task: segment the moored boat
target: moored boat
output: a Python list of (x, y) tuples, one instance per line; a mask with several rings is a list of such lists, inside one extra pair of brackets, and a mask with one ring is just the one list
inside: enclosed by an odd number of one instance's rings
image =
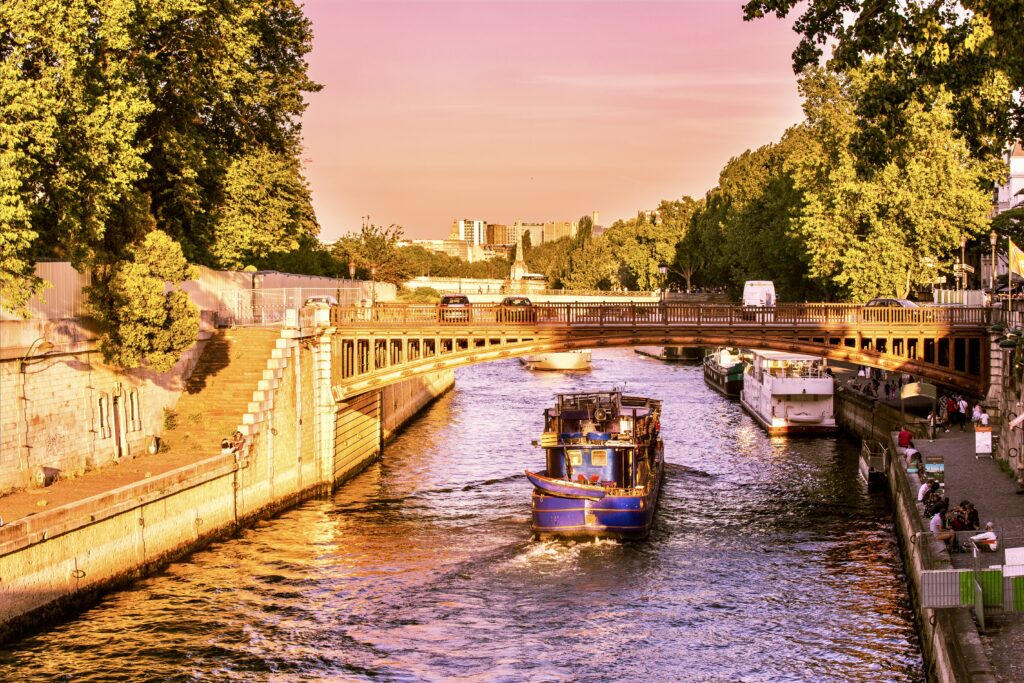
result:
[(833, 408), (834, 381), (823, 359), (812, 356), (774, 351), (753, 351), (745, 370), (740, 403), (770, 434), (803, 433), (829, 433), (838, 431)]
[(521, 362), (532, 370), (552, 370), (561, 371), (584, 370), (590, 369), (592, 360), (591, 353), (589, 349), (561, 352), (550, 352), (525, 356), (521, 358)]
[(650, 533), (664, 469), (663, 445), (660, 436), (661, 402), (654, 399), (622, 395), (620, 391), (559, 394), (555, 407), (544, 410), (545, 429), (539, 442), (546, 452), (546, 468), (539, 472), (525, 472), (534, 487), (532, 498), (532, 527), (537, 536), (632, 538), (644, 538)]
[(720, 348), (705, 356), (703, 366), (705, 383), (725, 396), (735, 398), (739, 397), (742, 390), (745, 364), (739, 354), (734, 349)]

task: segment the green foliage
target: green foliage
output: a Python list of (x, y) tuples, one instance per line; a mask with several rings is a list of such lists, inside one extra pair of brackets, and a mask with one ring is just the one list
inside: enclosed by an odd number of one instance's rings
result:
[(656, 217), (641, 214), (629, 221), (616, 221), (603, 235), (619, 263), (618, 279), (627, 289), (653, 290), (661, 288), (663, 284), (658, 265), (671, 263), (675, 256), (677, 243), (683, 239), (688, 226), (688, 213), (696, 204), (691, 198), (685, 197), (678, 202), (662, 201)]
[(614, 257), (610, 244), (601, 236), (586, 241), (571, 252), (569, 271), (563, 283), (566, 288), (576, 290), (602, 290), (606, 291), (618, 288), (620, 284), (618, 280), (619, 264)]
[[(1008, 236), (1016, 245), (1024, 245), (1024, 207), (1018, 207), (1001, 213), (992, 218), (991, 223), (991, 229), (995, 231), (1002, 241)], [(1001, 242), (1001, 246), (1005, 246), (1005, 240)]]
[[(1018, 97), (1024, 86), (1024, 52), (1021, 48), (1024, 20), (1019, 0), (934, 0), (914, 3), (870, 2), (863, 0), (813, 0), (801, 4), (802, 14), (794, 27), (803, 37), (793, 54), (794, 70), (798, 72), (819, 64), (824, 46), (835, 47), (828, 66), (838, 72), (848, 72), (877, 57), (884, 59), (881, 67), (870, 74), (858, 103), (857, 132), (851, 141), (862, 159), (881, 164), (905, 139), (905, 132), (913, 126), (911, 103), (927, 108), (941, 90), (948, 92), (948, 107), (958, 130), (973, 153), (984, 159), (999, 155), (1008, 140), (1024, 138), (1024, 102)], [(749, 20), (772, 13), (785, 18), (797, 5), (799, 0), (747, 0), (744, 17)]]
[(357, 274), (364, 278), (375, 277), (377, 281), (400, 284), (409, 278), (405, 261), (401, 256), (398, 244), (403, 235), (403, 229), (399, 225), (378, 226), (366, 221), (357, 235), (347, 235), (336, 241), (331, 250), (333, 255), (339, 262), (356, 264)]
[(527, 247), (527, 238), (524, 237), (524, 257), (530, 272), (544, 274), (549, 288), (555, 289), (564, 287), (564, 280), (568, 274), (569, 266), (569, 256), (573, 248), (574, 242), (573, 237), (565, 237), (548, 242), (544, 242), (537, 247)]
[[(116, 305), (121, 289), (138, 280), (136, 252), (145, 237), (157, 229), (176, 240), (190, 259), (209, 265), (237, 264), (289, 248), (316, 228), (298, 167), (303, 94), (320, 88), (307, 78), (305, 58), (311, 47), (311, 26), (293, 0), (238, 0), (222, 3), (200, 3), (193, 0), (17, 0), (0, 4), (0, 290), (5, 306), (17, 307), (40, 286), (30, 275), (36, 257), (68, 258), (78, 270), (92, 273), (97, 286), (96, 306)], [(142, 332), (107, 330), (109, 357), (137, 364)], [(186, 305), (172, 296), (167, 315), (183, 315), (182, 328), (192, 326)], [(102, 321), (120, 321), (126, 311), (96, 309)], [(122, 355), (110, 346), (122, 338), (130, 345)], [(152, 363), (164, 363), (154, 351), (144, 354)], [(174, 348), (175, 344), (155, 342), (153, 348)]]
[(960, 236), (979, 236), (988, 229), (989, 195), (981, 189), (997, 178), (997, 167), (971, 158), (966, 142), (955, 133), (951, 97), (940, 92), (927, 107), (911, 100), (901, 113), (907, 124), (890, 158), (868, 175), (859, 170), (853, 142), (857, 122), (856, 105), (870, 75), (857, 70), (846, 78), (813, 68), (800, 80), (812, 143), (791, 161), (795, 183), (803, 191), (805, 204), (794, 226), (806, 243), (811, 277), (835, 286), (844, 298), (860, 301), (879, 295), (904, 297), (915, 288), (926, 286), (936, 274), (926, 264), (948, 262), (959, 248)]
[(437, 303), (440, 298), (440, 292), (433, 288), (427, 287), (418, 287), (410, 291), (407, 287), (401, 287), (398, 291), (398, 300), (403, 302), (412, 303)]
[[(153, 231), (129, 250), (126, 259), (118, 262), (110, 271), (110, 276), (89, 289), (90, 302), (105, 331), (100, 337), (100, 348), (107, 361), (127, 369), (144, 365), (161, 372), (171, 369), (186, 349), (198, 338), (199, 311), (184, 292), (172, 286), (196, 277), (195, 268), (184, 259), (180, 245), (161, 231)], [(170, 291), (166, 287), (166, 282), (172, 285)]]
[(275, 270), (281, 272), (340, 278), (348, 278), (347, 265), (336, 260), (330, 250), (313, 235), (298, 235), (296, 248), (286, 252), (273, 252), (262, 258), (255, 258), (250, 262), (256, 270)]
[(235, 159), (228, 168), (224, 185), (224, 198), (211, 249), (212, 255), (219, 268), (238, 269), (255, 260), (266, 259), (272, 255), (293, 252), (299, 248), (301, 238), (316, 237), (318, 227), (313, 211), (308, 187), (293, 156), (259, 149)]

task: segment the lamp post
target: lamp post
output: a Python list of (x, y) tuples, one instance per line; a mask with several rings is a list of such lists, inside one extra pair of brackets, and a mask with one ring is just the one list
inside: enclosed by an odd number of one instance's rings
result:
[(665, 292), (665, 288), (667, 280), (668, 265), (664, 263), (659, 263), (658, 270), (660, 276), (661, 286), (661, 298), (663, 303), (666, 299)]
[(994, 305), (995, 301), (995, 282), (996, 260), (996, 254), (997, 234), (993, 229), (990, 234), (991, 255), (990, 270), (990, 305)]
[(371, 263), (371, 305), (375, 307), (375, 291), (376, 269), (376, 265)]
[(961, 252), (960, 265), (960, 276), (962, 279), (962, 284), (961, 289), (966, 290), (967, 288), (967, 277), (965, 257), (965, 251), (967, 239), (965, 235), (962, 235), (960, 239)]

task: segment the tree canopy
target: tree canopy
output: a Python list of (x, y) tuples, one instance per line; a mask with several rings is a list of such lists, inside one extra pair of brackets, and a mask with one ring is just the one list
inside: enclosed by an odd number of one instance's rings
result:
[[(311, 26), (294, 0), (236, 0), (226, 3), (198, 3), (193, 0), (16, 0), (0, 4), (0, 236), (0, 290), (5, 306), (20, 306), (39, 285), (30, 275), (36, 257), (67, 258), (79, 270), (93, 273), (96, 314), (109, 323), (121, 319), (117, 311), (100, 309), (116, 304), (114, 279), (131, 270), (148, 235), (157, 230), (178, 244), (188, 261), (214, 266), (236, 266), (287, 250), (317, 229), (299, 164), (303, 94), (320, 88), (308, 78), (305, 57), (311, 47)], [(105, 345), (109, 358), (135, 362), (131, 354), (114, 353), (112, 342)], [(188, 315), (181, 307), (170, 307), (168, 315)]]
[(894, 146), (905, 140), (904, 131), (914, 123), (908, 117), (912, 100), (926, 109), (942, 89), (946, 92), (953, 123), (971, 150), (982, 159), (998, 155), (1010, 139), (1024, 139), (1024, 103), (1019, 96), (1024, 89), (1024, 52), (1021, 48), (1024, 20), (1020, 0), (928, 0), (902, 3), (861, 0), (748, 0), (744, 6), (744, 18), (750, 20), (770, 14), (785, 18), (799, 5), (801, 13), (793, 27), (802, 37), (792, 56), (796, 73), (820, 63), (826, 45), (835, 47), (827, 64), (835, 72), (848, 72), (881, 57), (883, 68), (873, 71), (858, 103), (858, 133), (852, 142), (870, 160), (883, 161)]

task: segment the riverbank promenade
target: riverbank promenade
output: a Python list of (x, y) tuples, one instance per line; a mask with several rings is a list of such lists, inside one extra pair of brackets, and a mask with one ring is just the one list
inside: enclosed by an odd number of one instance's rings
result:
[[(982, 526), (989, 521), (993, 522), (1003, 547), (1024, 547), (1024, 495), (1016, 495), (1016, 482), (994, 459), (985, 455), (975, 457), (975, 434), (969, 425), (962, 433), (958, 427), (952, 427), (949, 432), (939, 430), (934, 441), (929, 442), (926, 436), (915, 437), (914, 444), (926, 460), (930, 455), (943, 457), (945, 476), (945, 494), (954, 506), (964, 499), (972, 501), (979, 513)], [(981, 635), (981, 640), (998, 680), (1008, 683), (1024, 680), (1024, 659), (1019, 650), (1024, 640), (1024, 612), (985, 612), (986, 633)], [(973, 557), (968, 553), (953, 553), (947, 557), (955, 568), (973, 568)], [(915, 474), (907, 474), (915, 492), (921, 480)], [(928, 527), (928, 520), (924, 519), (924, 527)]]

